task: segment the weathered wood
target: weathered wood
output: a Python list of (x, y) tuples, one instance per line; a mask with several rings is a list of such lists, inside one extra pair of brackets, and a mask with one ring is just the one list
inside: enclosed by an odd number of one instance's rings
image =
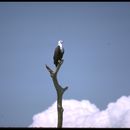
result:
[(57, 127), (60, 128), (62, 128), (63, 118), (63, 112), (64, 110), (62, 106), (62, 101), (63, 93), (69, 88), (67, 87), (63, 88), (63, 86), (62, 88), (57, 79), (57, 75), (60, 68), (63, 63), (64, 60), (59, 61), (59, 64), (57, 66), (55, 71), (54, 71), (51, 69), (49, 69), (51, 68), (46, 65), (46, 67), (49, 72), (51, 77), (57, 93), (57, 105), (58, 119)]

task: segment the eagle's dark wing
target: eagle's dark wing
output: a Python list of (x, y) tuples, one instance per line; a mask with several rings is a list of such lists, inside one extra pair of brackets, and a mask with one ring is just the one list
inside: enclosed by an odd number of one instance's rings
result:
[(57, 67), (58, 63), (58, 60), (60, 60), (62, 55), (60, 49), (60, 47), (58, 45), (55, 49), (53, 58), (55, 66)]

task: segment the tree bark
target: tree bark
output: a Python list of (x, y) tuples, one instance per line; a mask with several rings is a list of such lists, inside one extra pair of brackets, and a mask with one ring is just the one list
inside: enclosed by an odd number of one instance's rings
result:
[(69, 88), (67, 87), (63, 88), (63, 86), (62, 88), (57, 79), (57, 74), (64, 60), (61, 60), (57, 66), (55, 71), (54, 71), (51, 69), (46, 65), (46, 67), (49, 72), (51, 77), (57, 93), (57, 105), (58, 119), (57, 127), (60, 128), (62, 128), (63, 118), (63, 112), (64, 110), (62, 106), (62, 99), (64, 92)]

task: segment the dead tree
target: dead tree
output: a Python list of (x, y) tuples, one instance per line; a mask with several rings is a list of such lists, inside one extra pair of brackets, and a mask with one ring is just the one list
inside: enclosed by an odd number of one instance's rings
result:
[(57, 93), (57, 105), (58, 119), (57, 127), (60, 128), (62, 128), (63, 116), (63, 110), (64, 110), (62, 106), (62, 99), (64, 92), (69, 88), (67, 87), (63, 88), (59, 83), (57, 79), (57, 74), (64, 60), (62, 59), (57, 66), (54, 72), (52, 69), (50, 69), (46, 64), (46, 67), (49, 72), (53, 82), (55, 88)]

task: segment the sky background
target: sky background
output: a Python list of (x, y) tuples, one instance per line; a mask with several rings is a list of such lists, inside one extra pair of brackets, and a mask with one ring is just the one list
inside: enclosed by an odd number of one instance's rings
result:
[(54, 50), (57, 45), (58, 40), (63, 40), (65, 49), (64, 58), (64, 62), (58, 74), (58, 80), (63, 87), (68, 86), (69, 88), (64, 94), (63, 99), (89, 100), (92, 103), (96, 104), (97, 107), (102, 110), (106, 108), (109, 102), (113, 102), (123, 95), (127, 96), (130, 95), (130, 2), (91, 2), (49, 2), (26, 2), (19, 3), (21, 2), (0, 2), (0, 127), (25, 127), (31, 125), (33, 115), (47, 109), (50, 106), (56, 101), (56, 92), (49, 74), (45, 67), (46, 64), (54, 69), (55, 67), (53, 63), (53, 56)]

